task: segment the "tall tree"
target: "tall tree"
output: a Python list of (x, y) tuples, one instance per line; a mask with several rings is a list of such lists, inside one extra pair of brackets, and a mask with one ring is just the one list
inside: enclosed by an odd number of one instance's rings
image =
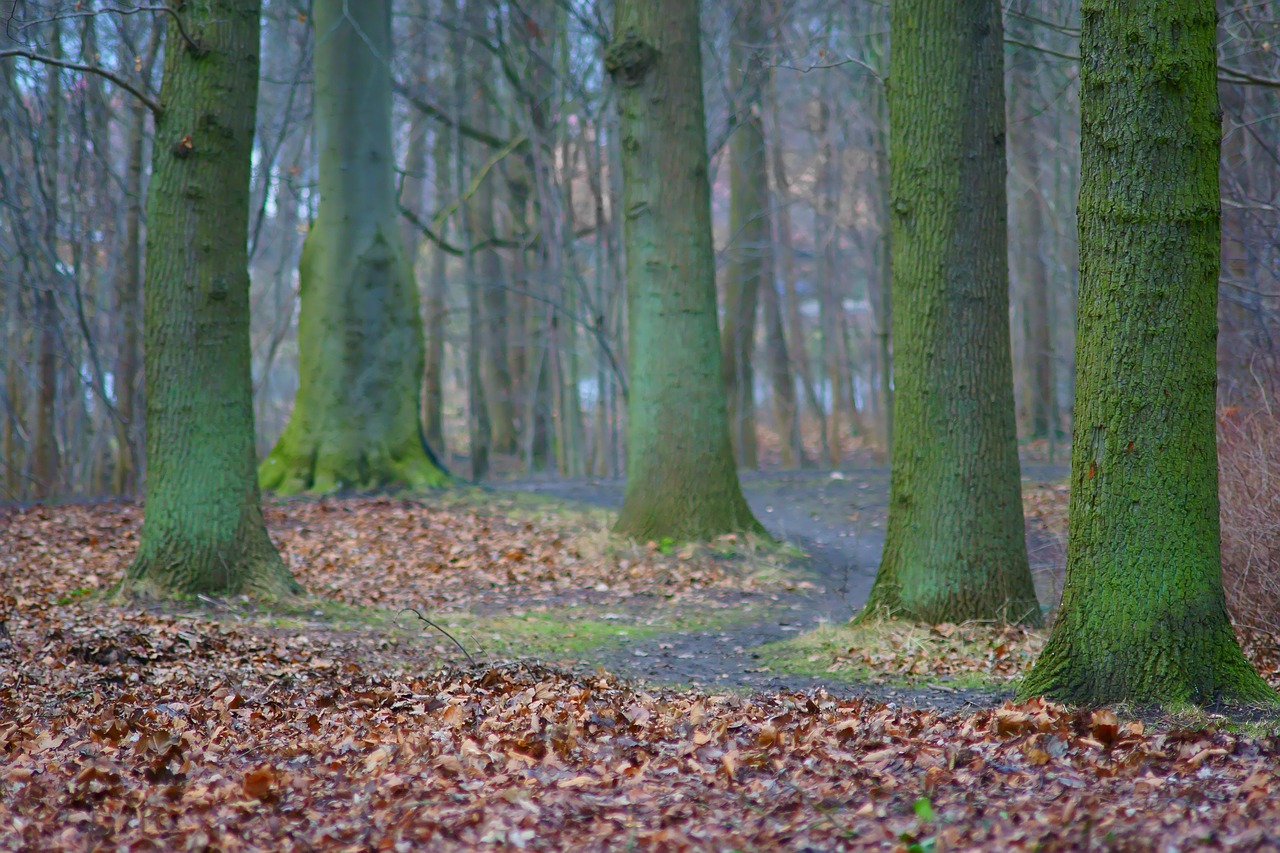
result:
[(346, 0), (319, 0), (314, 4), (315, 48), (315, 113), (321, 205), (305, 241), (300, 267), (299, 389), (289, 424), (260, 469), (262, 487), (285, 493), (314, 492), (399, 486), (421, 488), (445, 484), (447, 476), (426, 444), (419, 422), (424, 346), (418, 294), (399, 230), (391, 128), (391, 0), (351, 3)]
[(750, 469), (758, 466), (755, 416), (753, 359), (757, 308), (761, 286), (773, 288), (773, 279), (763, 280), (764, 274), (772, 275), (767, 163), (760, 98), (766, 77), (765, 32), (761, 0), (748, 0), (737, 9), (731, 24), (729, 77), (737, 104), (735, 128), (729, 142), (730, 194), (728, 260), (726, 270), (722, 364), (725, 381), (731, 439), (739, 465)]
[[(517, 445), (512, 394), (512, 376), (508, 359), (509, 325), (507, 290), (500, 255), (494, 247), (476, 248), (476, 277), (468, 282), (480, 314), (479, 339), (469, 342), (479, 362), (484, 404), (488, 410), (490, 452), (506, 454), (515, 452)], [(464, 73), (471, 75), (466, 115), (469, 123), (486, 133), (491, 130), (494, 97), (491, 49), (487, 43), (491, 36), (490, 3), (479, 0), (466, 0), (467, 33), (470, 37)], [(465, 206), (472, 242), (490, 242), (496, 233), (497, 173), (491, 169), (482, 178)], [(492, 152), (472, 141), (465, 145), (474, 175), (481, 175)]]
[(701, 538), (731, 531), (761, 529), (742, 495), (731, 450), (721, 369), (710, 214), (710, 198), (699, 37), (699, 3), (686, 0), (616, 0), (613, 40), (604, 61), (617, 89), (620, 123), (626, 280), (629, 315), (628, 477), (617, 531), (639, 538)]
[[(59, 319), (57, 294), (60, 289), (60, 276), (57, 264), (47, 262), (36, 267), (44, 273), (36, 295), (37, 342), (37, 391), (35, 399), (33, 470), (35, 493), (38, 498), (50, 498), (59, 491), (59, 458), (55, 416), (58, 399), (57, 346)], [(60, 150), (64, 108), (61, 81), (62, 69), (49, 65), (43, 101), (45, 110), (43, 131), (45, 146), (42, 179), (44, 240), (47, 257), (58, 257)], [(54, 20), (51, 30), (50, 55), (59, 61), (62, 57), (62, 29), (60, 21)]]
[[(448, 281), (447, 258), (444, 250), (436, 245), (430, 248), (430, 262), (426, 301), (425, 323), (427, 342), (423, 389), (423, 411), (424, 431), (429, 446), (442, 455), (446, 454), (444, 426), (445, 351), (444, 343), (448, 317)], [(432, 199), (438, 200), (449, 183), (452, 133), (438, 128), (434, 134), (432, 156), (436, 192)]]
[[(1031, 48), (1015, 46), (1010, 51), (1008, 120), (1011, 176), (1023, 176), (1018, 191), (1011, 193), (1010, 210), (1020, 227), (1010, 235), (1013, 243), (1010, 259), (1016, 285), (1014, 291), (1020, 299), (1023, 325), (1023, 345), (1022, 398), (1030, 436), (1037, 439), (1049, 437), (1053, 406), (1051, 402), (1054, 391), (1050, 275), (1042, 239), (1045, 229), (1045, 196), (1040, 187), (1041, 140), (1037, 135), (1037, 120), (1043, 111), (1039, 103), (1034, 101), (1038, 53)], [(1013, 15), (1010, 19), (1029, 29), (1034, 25), (1023, 17)], [(1022, 0), (1021, 16), (1032, 11), (1027, 0)]]
[[(797, 289), (795, 254), (792, 244), (791, 191), (782, 143), (783, 127), (777, 89), (777, 73), (775, 69), (770, 74), (765, 95), (770, 121), (770, 129), (767, 137), (770, 149), (769, 166), (772, 177), (776, 214), (774, 218), (777, 249), (774, 256), (782, 280), (785, 299), (782, 306), (787, 334), (790, 339), (790, 356), (806, 405), (819, 425), (822, 458), (828, 458), (830, 454), (827, 438), (825, 407), (816, 391)], [(798, 458), (802, 465), (807, 464), (800, 427), (800, 412), (797, 406), (795, 438)], [(775, 31), (775, 38), (782, 35)]]
[[(142, 436), (139, 427), (139, 391), (142, 348), (140, 321), (143, 248), (142, 234), (143, 196), (143, 178), (147, 111), (143, 103), (136, 98), (129, 109), (126, 133), (126, 170), (124, 184), (125, 224), (123, 240), (118, 249), (123, 256), (117, 268), (114, 285), (114, 300), (118, 330), (115, 376), (117, 456), (112, 485), (115, 494), (135, 494), (141, 482), (141, 454), (137, 448)], [(164, 31), (162, 26), (153, 26), (150, 32), (149, 41), (141, 66), (146, 79), (151, 80)]]
[[(444, 455), (443, 408), (444, 338), (447, 313), (447, 262), (445, 250), (438, 246), (429, 246), (425, 275), (418, 268), (422, 251), (420, 229), (407, 220), (402, 225), (402, 236), (410, 266), (415, 269), (415, 280), (425, 278), (425, 287), (418, 287), (423, 293), (423, 320), (426, 332), (422, 389), (422, 417), (425, 440), (434, 452)], [(402, 184), (401, 203), (419, 217), (425, 216), (428, 204), (428, 176), (434, 177), (435, 187), (430, 200), (436, 204), (447, 191), (450, 132), (444, 128), (437, 128), (429, 140), (428, 116), (423, 110), (413, 110), (409, 124), (409, 143), (406, 153), (405, 177)], [(414, 56), (412, 64), (416, 85), (421, 89), (438, 82), (430, 73), (432, 63), (427, 41), (432, 16), (430, 0), (415, 0), (412, 9), (413, 31), (410, 41)]]
[(146, 399), (147, 499), (138, 553), (126, 573), (124, 588), (154, 593), (249, 592), (270, 598), (300, 591), (267, 535), (260, 508), (255, 463), (250, 363), (247, 252), (250, 171), (258, 81), (260, 0), (191, 0), (168, 23), (160, 99), (165, 109), (157, 116), (151, 180), (148, 189), (144, 318)]
[(891, 245), (895, 404), (889, 516), (883, 558), (865, 613), (888, 612), (912, 619), (932, 622), (998, 618), (1034, 623), (1040, 620), (1025, 547), (1012, 393), (1006, 244), (1005, 125), (1001, 7), (999, 0), (900, 0), (891, 5), (890, 114)]
[(1221, 576), (1215, 415), (1217, 286), (1220, 263), (1219, 161), (1220, 125), (1215, 53), (1215, 6), (1211, 0), (1132, 3), (1125, 0), (1092, 0), (1083, 5), (1081, 44), (1082, 181), (1078, 212), (1081, 266), (1078, 324), (1076, 400), (1067, 574), (1061, 607), (1049, 642), (1019, 691), (1025, 695), (1045, 695), (1073, 702), (1278, 702), (1276, 695), (1248, 665), (1236, 642), (1225, 607)]

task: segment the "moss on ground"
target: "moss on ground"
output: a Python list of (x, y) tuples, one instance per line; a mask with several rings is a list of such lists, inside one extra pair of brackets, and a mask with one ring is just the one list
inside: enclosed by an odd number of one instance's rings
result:
[(567, 662), (592, 662), (604, 653), (668, 633), (716, 630), (761, 617), (762, 610), (735, 608), (648, 614), (644, 616), (580, 607), (487, 615), (460, 613), (422, 613), (420, 618), (416, 612), (353, 605), (317, 597), (311, 597), (268, 607), (244, 598), (225, 601), (210, 599), (199, 602), (200, 616), (231, 624), (246, 623), (279, 630), (299, 632), (321, 630), (381, 635), (395, 643), (417, 642), (452, 659), (465, 657), (454, 644), (455, 640), (477, 661), (520, 658)]

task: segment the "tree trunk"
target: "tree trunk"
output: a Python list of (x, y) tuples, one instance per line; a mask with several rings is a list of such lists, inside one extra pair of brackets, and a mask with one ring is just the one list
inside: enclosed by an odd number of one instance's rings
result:
[[(443, 457), (446, 451), (443, 422), (445, 359), (444, 339), (448, 316), (447, 290), (448, 286), (447, 258), (443, 248), (432, 246), (430, 252), (430, 266), (426, 304), (426, 353), (423, 388), (423, 421), (427, 444)], [(442, 128), (436, 128), (433, 146), (434, 177), (437, 190), (436, 201), (440, 198), (439, 191), (450, 172), (451, 153), (448, 133)]]
[(1010, 259), (1016, 285), (1013, 291), (1021, 296), (1023, 328), (1023, 403), (1031, 439), (1040, 439), (1049, 437), (1051, 398), (1053, 389), (1049, 286), (1049, 273), (1042, 244), (1044, 225), (1044, 196), (1039, 187), (1039, 154), (1035, 120), (1039, 104), (1029, 103), (1020, 110), (1018, 101), (1029, 98), (1033, 91), (1035, 53), (1027, 48), (1013, 48), (1010, 74), (1009, 143), (1011, 148), (1010, 173), (1025, 173), (1026, 189), (1014, 194), (1010, 207), (1018, 227), (1012, 230), (1014, 246)]
[[(1031, 439), (1048, 438), (1051, 427), (1051, 399), (1053, 392), (1053, 357), (1051, 337), (1048, 271), (1043, 257), (1040, 239), (1042, 227), (1042, 199), (1034, 186), (1023, 201), (1022, 248), (1018, 255), (1024, 274), (1023, 310), (1025, 329), (1025, 358), (1027, 365), (1026, 399)], [(1032, 153), (1028, 165), (1034, 179), (1036, 158)]]
[[(878, 381), (883, 422), (882, 428), (886, 458), (892, 458), (893, 434), (893, 371), (891, 341), (892, 311), (890, 170), (889, 165), (889, 121), (884, 80), (876, 79), (870, 87), (875, 125), (872, 135), (872, 144), (875, 160), (874, 176), (875, 192), (875, 208), (879, 229), (876, 241), (875, 272), (870, 278), (870, 297), (874, 314), (877, 355)], [(887, 48), (887, 37), (876, 41), (878, 48), (874, 54), (878, 67), (882, 67), (884, 52)]]
[(1180, 0), (1136, 6), (1122, 0), (1093, 0), (1083, 11), (1081, 45), (1082, 182), (1079, 203), (1081, 274), (1077, 360), (1078, 368), (1067, 571), (1063, 598), (1050, 640), (1019, 692), (1081, 703), (1277, 703), (1280, 699), (1248, 665), (1237, 644), (1226, 612), (1221, 576), (1215, 416), (1216, 301), (1220, 259), (1219, 168), (1220, 127), (1215, 59), (1215, 8), (1212, 0)]
[[(447, 284), (445, 251), (432, 244), (428, 249), (423, 316), (425, 343), (421, 415), (425, 441), (441, 458), (445, 458), (443, 427), (443, 369)], [(415, 109), (410, 120), (410, 141), (406, 154), (406, 172), (402, 186), (403, 203), (421, 218), (427, 219), (429, 175), (435, 179), (431, 200), (439, 207), (443, 179), (449, 174), (448, 134), (441, 126), (430, 140), (426, 113)], [(420, 230), (407, 220), (402, 223), (404, 245), (412, 268), (417, 269), (421, 251)], [(426, 0), (416, 0), (414, 11), (414, 44), (424, 44), (431, 14), (431, 4)], [(415, 58), (416, 83), (424, 87), (431, 84), (429, 58), (424, 55)], [(428, 168), (429, 148), (432, 168)]]
[[(740, 467), (758, 468), (757, 442), (755, 420), (753, 359), (758, 298), (764, 272), (770, 271), (771, 233), (768, 206), (768, 181), (765, 140), (759, 100), (766, 73), (762, 0), (748, 0), (734, 15), (730, 36), (730, 84), (737, 106), (737, 124), (729, 141), (730, 197), (728, 261), (726, 267), (725, 307), (721, 349), (731, 440)], [(771, 279), (762, 283), (772, 288)]]
[[(477, 254), (474, 248), (476, 237), (472, 227), (473, 204), (469, 203), (462, 206), (458, 212), (457, 221), (464, 248), (464, 282), (467, 299), (467, 345), (465, 366), (466, 374), (468, 433), (468, 451), (471, 479), (478, 482), (488, 474), (491, 430), (482, 375), (483, 318), (477, 281)], [(451, 46), (456, 69), (454, 76), (454, 110), (457, 117), (465, 114), (468, 101), (467, 95), (471, 81), (463, 71), (471, 62), (465, 28), (468, 3), (477, 0), (456, 0), (454, 11), (454, 30)], [(460, 197), (467, 185), (467, 147), (461, 133), (461, 122), (454, 124), (454, 186)]]
[(417, 291), (399, 230), (391, 137), (390, 0), (352, 4), (339, 0), (318, 0), (314, 7), (316, 140), (320, 151), (320, 209), (304, 243), (300, 267), (299, 390), (288, 426), (259, 470), (262, 486), (285, 494), (390, 487), (424, 488), (446, 484), (447, 476), (424, 441), (419, 419), (424, 344)]
[(142, 182), (146, 112), (144, 105), (138, 102), (131, 108), (128, 135), (128, 162), (125, 183), (125, 232), (122, 250), (124, 256), (118, 269), (115, 286), (115, 299), (120, 331), (115, 380), (117, 458), (112, 484), (115, 494), (128, 495), (135, 493), (139, 486), (138, 469), (138, 410), (136, 390), (141, 359), (141, 345), (138, 318), (141, 301), (142, 249), (141, 225), (142, 209)]
[(766, 358), (769, 374), (775, 428), (779, 437), (781, 465), (785, 468), (800, 467), (805, 459), (799, 428), (795, 381), (791, 371), (790, 357), (782, 319), (782, 309), (773, 271), (771, 250), (762, 279), (762, 302)]
[(639, 539), (708, 537), (737, 530), (762, 530), (742, 496), (730, 444), (721, 371), (699, 37), (699, 3), (686, 0), (616, 0), (614, 38), (604, 60), (617, 88), (622, 144), (623, 197), (629, 317), (628, 475), (625, 495), (616, 530)]
[(885, 612), (927, 622), (998, 619), (1036, 624), (1041, 620), (1026, 556), (1015, 428), (1009, 336), (1005, 171), (1005, 125), (1001, 7), (998, 0), (903, 0), (890, 6), (890, 28), (894, 35), (890, 69), (893, 319), (896, 394), (889, 515), (883, 559), (865, 613)]
[[(490, 428), (490, 451), (508, 455), (517, 451), (511, 368), (508, 361), (508, 295), (498, 251), (490, 246), (477, 252), (478, 279), (469, 283), (478, 295), (481, 318), (481, 352), (480, 369)], [(478, 0), (467, 0), (468, 33), (473, 38), (464, 72), (472, 75), (467, 117), (472, 125), (484, 131), (490, 131), (493, 96), (492, 54), (479, 40), (490, 36), (488, 19), (489, 3)], [(495, 204), (497, 173), (495, 169), (481, 184), (467, 205), (473, 240), (486, 241), (496, 235)], [(488, 153), (475, 142), (465, 146), (471, 151), (472, 167), (477, 170), (485, 164)]]
[(189, 0), (181, 11), (186, 32), (198, 34), (204, 52), (198, 55), (185, 47), (177, 22), (169, 22), (160, 100), (166, 107), (157, 122), (148, 200), (144, 307), (148, 479), (146, 509), (138, 553), (126, 573), (124, 589), (155, 593), (252, 593), (269, 598), (301, 591), (279, 558), (264, 526), (254, 470), (254, 432), (250, 362), (247, 245), (250, 172), (258, 78), (260, 0)]
[[(795, 377), (792, 371), (791, 350), (804, 341), (788, 343), (785, 327), (784, 309), (777, 287), (777, 248), (782, 245), (781, 225), (775, 222), (775, 217), (769, 215), (765, 237), (768, 242), (766, 254), (762, 257), (761, 295), (766, 357), (770, 383), (774, 423), (779, 439), (782, 465), (786, 468), (803, 467), (806, 462), (801, 431)], [(769, 186), (769, 159), (781, 147), (769, 144), (768, 137), (762, 135), (761, 144), (769, 146), (761, 151), (763, 178), (766, 184), (764, 203), (781, 214), (787, 204), (781, 185)], [(758, 94), (757, 114), (763, 117), (765, 91)], [(760, 85), (772, 87), (772, 78), (766, 70)], [(769, 128), (768, 133), (776, 135), (780, 130), (776, 126)], [(793, 276), (793, 270), (788, 270), (787, 275)], [(787, 216), (786, 222), (789, 229), (790, 221)]]
[[(56, 432), (57, 380), (57, 343), (59, 319), (56, 294), (60, 286), (60, 272), (54, 263), (41, 264), (46, 273), (36, 297), (37, 345), (37, 385), (35, 418), (33, 428), (33, 467), (34, 493), (36, 498), (50, 498), (58, 492), (59, 460)], [(46, 113), (42, 128), (45, 138), (44, 152), (44, 238), (46, 250), (55, 259), (58, 255), (60, 144), (62, 109), (61, 70), (49, 65), (47, 88), (44, 95)], [(49, 53), (58, 59), (62, 55), (60, 22), (55, 20), (52, 25), (52, 38)]]
[(810, 128), (820, 141), (817, 184), (815, 188), (814, 211), (815, 238), (817, 242), (816, 279), (820, 294), (821, 338), (825, 385), (830, 391), (830, 400), (824, 425), (828, 465), (835, 468), (841, 460), (843, 445), (841, 417), (845, 402), (844, 365), (846, 361), (842, 340), (841, 326), (844, 307), (836, 282), (836, 254), (838, 246), (841, 168), (836, 149), (827, 97), (825, 92), (819, 100), (811, 105)]
[[(785, 300), (781, 306), (784, 311), (786, 330), (790, 337), (790, 354), (805, 400), (820, 428), (822, 457), (829, 455), (825, 429), (825, 410), (815, 390), (808, 349), (796, 286), (796, 275), (792, 242), (791, 197), (782, 144), (782, 129), (777, 100), (775, 79), (771, 74), (767, 94), (772, 127), (769, 140), (771, 169), (777, 203), (775, 221), (778, 251), (776, 256), (782, 276)], [(796, 453), (801, 465), (807, 464), (803, 443), (801, 412), (797, 405), (795, 431)]]

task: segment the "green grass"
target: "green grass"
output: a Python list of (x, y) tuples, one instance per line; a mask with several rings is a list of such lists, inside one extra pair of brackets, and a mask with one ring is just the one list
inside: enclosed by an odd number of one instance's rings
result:
[(439, 649), (452, 658), (463, 659), (450, 637), (459, 642), (476, 661), (517, 658), (591, 662), (604, 653), (670, 633), (716, 630), (763, 617), (766, 611), (742, 607), (637, 613), (612, 613), (600, 608), (578, 607), (483, 615), (458, 612), (422, 614), (431, 624), (421, 621), (414, 612), (353, 605), (313, 596), (296, 602), (262, 605), (245, 599), (192, 601), (201, 616), (227, 623), (245, 623), (286, 631), (313, 631), (317, 629), (380, 634), (396, 642), (416, 642)]
[(83, 587), (70, 590), (55, 600), (54, 604), (60, 606), (66, 605), (82, 599), (86, 599), (97, 594), (97, 590)]
[(578, 659), (590, 653), (653, 637), (662, 632), (658, 627), (619, 621), (604, 621), (588, 618), (576, 618), (564, 613), (546, 612), (519, 616), (476, 617), (454, 614), (433, 620), (456, 636), (477, 658), (486, 655), (497, 658), (527, 657), (560, 660), (571, 658)]

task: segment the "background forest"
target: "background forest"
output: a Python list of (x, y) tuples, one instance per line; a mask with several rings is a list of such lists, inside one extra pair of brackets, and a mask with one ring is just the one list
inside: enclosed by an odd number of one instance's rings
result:
[[(428, 442), (459, 473), (498, 477), (545, 472), (612, 477), (623, 474), (627, 348), (620, 247), (618, 141), (612, 87), (601, 65), (611, 13), (607, 3), (549, 0), (517, 2), (408, 0), (396, 5), (393, 26), (394, 136), (403, 234), (412, 254), (428, 341), (423, 400)], [(718, 275), (736, 449), (742, 466), (834, 465), (857, 450), (884, 452), (890, 367), (887, 243), (887, 6), (875, 2), (765, 1), (763, 33), (735, 33), (737, 1), (704, 3), (702, 37)], [(98, 14), (92, 3), (17, 3), (0, 38), (0, 50), (30, 50), (64, 61), (61, 68), (17, 58), (0, 63), (0, 296), (0, 497), (13, 500), (137, 494), (143, 481), (140, 283), (152, 122), (144, 101), (76, 65), (98, 65), (154, 99), (162, 48), (156, 13)], [(1074, 200), (1078, 191), (1077, 6), (1072, 0), (1014, 0), (1006, 5), (1011, 312), (1019, 434), (1055, 460), (1070, 429), (1077, 268)], [(1220, 3), (1223, 245), (1219, 349), (1221, 405), (1264, 404), (1274, 396), (1280, 173), (1280, 8), (1233, 1)], [(285, 429), (297, 388), (298, 265), (302, 241), (318, 206), (317, 157), (311, 112), (313, 31), (307, 3), (270, 0), (265, 5), (250, 237), (254, 403), (261, 456)], [(744, 121), (759, 122), (767, 152), (767, 187), (734, 186), (754, 177), (733, 167), (729, 136)], [(733, 200), (747, 191), (768, 193), (769, 221), (734, 231)], [(755, 82), (733, 72), (735, 53), (762, 44), (769, 58), (767, 78)], [(767, 272), (745, 281), (747, 253)], [(481, 406), (491, 426), (487, 438), (473, 427)]]
[(895, 849), (1276, 849), (1280, 782), (1280, 488), (1276, 352), (1280, 9), (1210, 0), (890, 0), (884, 3), (752, 0), (205, 0), (122, 6), (85, 1), (0, 3), (0, 849)]

